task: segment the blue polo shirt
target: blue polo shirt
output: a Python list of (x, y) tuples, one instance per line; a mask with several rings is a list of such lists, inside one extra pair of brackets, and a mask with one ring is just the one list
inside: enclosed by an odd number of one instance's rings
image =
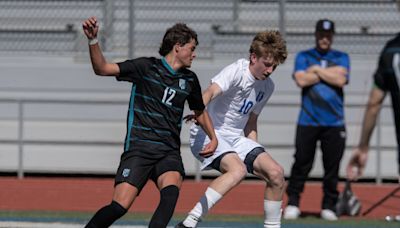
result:
[[(334, 127), (344, 126), (344, 100), (343, 89), (329, 84), (321, 80), (319, 83), (306, 87), (302, 88), (302, 103), (298, 121), (298, 125), (307, 126), (336, 126)], [(319, 65), (325, 68), (335, 66), (341, 66), (345, 68), (350, 72), (350, 62), (348, 54), (337, 50), (331, 50), (326, 53), (319, 53), (315, 48), (303, 51), (297, 54), (295, 62), (295, 67), (294, 72), (305, 71), (312, 65)], [(349, 75), (346, 74), (347, 84), (349, 80)]]

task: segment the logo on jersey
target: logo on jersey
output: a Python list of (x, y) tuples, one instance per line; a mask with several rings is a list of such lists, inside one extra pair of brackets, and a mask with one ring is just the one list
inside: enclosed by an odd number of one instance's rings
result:
[(127, 177), (128, 177), (130, 173), (130, 169), (124, 169), (122, 173), (122, 176), (126, 178)]
[(260, 102), (263, 98), (265, 94), (265, 93), (261, 91), (257, 94), (256, 101), (259, 102)]
[(179, 82), (179, 86), (182, 90), (186, 89), (186, 80), (182, 79), (180, 79)]

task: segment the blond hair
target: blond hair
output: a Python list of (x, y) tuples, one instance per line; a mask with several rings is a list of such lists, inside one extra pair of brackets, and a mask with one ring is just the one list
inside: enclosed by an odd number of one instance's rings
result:
[(288, 53), (287, 54), (286, 42), (281, 35), (279, 31), (272, 30), (270, 31), (265, 31), (257, 33), (252, 42), (249, 50), (250, 54), (256, 54), (257, 58), (264, 57), (272, 57), (277, 65), (282, 63), (286, 60)]

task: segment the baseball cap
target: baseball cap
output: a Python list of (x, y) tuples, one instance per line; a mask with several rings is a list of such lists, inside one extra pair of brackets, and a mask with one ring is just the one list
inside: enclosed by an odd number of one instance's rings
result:
[(334, 22), (328, 19), (320, 19), (316, 24), (316, 32), (330, 32), (335, 33), (335, 27)]

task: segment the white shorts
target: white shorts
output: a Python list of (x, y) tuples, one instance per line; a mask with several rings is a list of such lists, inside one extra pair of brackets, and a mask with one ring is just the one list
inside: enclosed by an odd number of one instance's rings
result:
[(212, 169), (208, 167), (213, 161), (215, 159), (221, 155), (227, 152), (236, 152), (242, 161), (244, 161), (248, 153), (254, 149), (258, 147), (263, 147), (262, 145), (252, 140), (241, 135), (232, 135), (224, 134), (220, 131), (216, 130), (215, 131), (218, 141), (218, 146), (215, 152), (211, 157), (205, 158), (199, 155), (199, 154), (206, 144), (207, 145), (210, 141), (210, 140), (203, 130), (197, 126), (193, 127), (193, 125), (190, 130), (190, 136), (189, 140), (192, 154), (201, 162), (201, 169), (203, 170)]

